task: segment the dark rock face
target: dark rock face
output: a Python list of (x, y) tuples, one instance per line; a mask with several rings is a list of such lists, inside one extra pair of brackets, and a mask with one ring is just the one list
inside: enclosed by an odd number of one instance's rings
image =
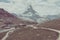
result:
[(3, 9), (0, 9), (0, 40), (57, 40), (58, 38), (59, 36), (60, 38), (59, 34), (60, 36), (60, 32), (57, 32), (52, 30), (46, 29), (42, 29), (41, 27), (49, 28), (57, 30), (58, 29), (60, 29), (59, 27), (60, 21), (60, 20), (57, 20), (48, 22), (41, 24), (35, 23), (37, 22), (22, 20), (24, 19), (20, 19), (13, 15), (9, 13)]
[(2, 26), (6, 26), (10, 23), (14, 23), (15, 21), (13, 20), (17, 20), (17, 17), (8, 12), (1, 8), (0, 9), (0, 28)]
[(4, 17), (16, 17), (3, 9), (1, 7), (0, 9), (0, 18), (2, 17), (6, 18)]

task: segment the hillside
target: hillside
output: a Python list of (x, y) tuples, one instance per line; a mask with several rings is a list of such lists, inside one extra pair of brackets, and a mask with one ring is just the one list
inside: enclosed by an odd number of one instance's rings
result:
[[(58, 27), (55, 27), (56, 24), (58, 26), (59, 23), (60, 23), (60, 20), (50, 21), (42, 24), (38, 24), (37, 22), (33, 22), (33, 21), (25, 20), (21, 18), (19, 18), (6, 11), (4, 9), (0, 9), (0, 40), (57, 40), (58, 39), (59, 40), (59, 32), (55, 31), (55, 30), (51, 30), (49, 29), (49, 30), (48, 29), (43, 29), (49, 27), (50, 28), (50, 26), (51, 26), (51, 28), (53, 28), (56, 29), (57, 28), (59, 29)], [(44, 27), (44, 28), (41, 27)], [(53, 25), (52, 24), (53, 24)], [(51, 25), (52, 25), (52, 26)], [(53, 26), (54, 26), (54, 27)]]

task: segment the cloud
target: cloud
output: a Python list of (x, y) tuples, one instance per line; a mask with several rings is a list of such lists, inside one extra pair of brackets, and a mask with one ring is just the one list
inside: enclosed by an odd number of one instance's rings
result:
[(39, 0), (8, 0), (9, 2), (10, 3), (0, 2), (0, 8), (3, 8), (9, 12), (18, 14), (22, 14), (25, 10), (26, 11), (29, 6), (29, 4), (31, 4), (34, 10), (38, 12), (39, 15), (50, 15), (48, 14), (52, 15), (59, 14), (60, 13), (59, 9), (60, 11), (60, 6), (59, 8), (56, 4), (55, 6), (55, 2), (59, 0), (46, 0), (47, 1), (43, 0), (45, 1)]
[(58, 0), (51, 0), (41, 1), (41, 2), (36, 0), (33, 4), (32, 2), (32, 5), (35, 11), (36, 10), (37, 11), (39, 15), (44, 15), (42, 16), (47, 15), (55, 15), (60, 14), (60, 10), (59, 12), (60, 8), (60, 7), (55, 4), (57, 1), (60, 1)]
[(9, 2), (11, 1), (7, 0), (0, 0), (0, 2), (10, 3)]
[(27, 5), (25, 2), (24, 4), (25, 0), (24, 2), (21, 0), (10, 0), (10, 3), (8, 3), (0, 2), (0, 8), (3, 8), (8, 11), (14, 13), (22, 13), (25, 9)]

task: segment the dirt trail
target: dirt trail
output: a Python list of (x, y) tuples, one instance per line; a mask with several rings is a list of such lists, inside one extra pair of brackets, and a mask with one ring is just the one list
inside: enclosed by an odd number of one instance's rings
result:
[(59, 38), (58, 36), (57, 40), (60, 40), (60, 30), (59, 30), (48, 28), (40, 27), (43, 29), (54, 31), (58, 33), (59, 33)]
[[(32, 27), (34, 29), (42, 29), (49, 30), (59, 33), (59, 38), (58, 36), (57, 40), (60, 40), (60, 30), (53, 29), (49, 28), (41, 27), (40, 28), (33, 25), (28, 25), (25, 27)], [(10, 36), (8, 35), (12, 33), (16, 30), (13, 26), (13, 28), (1, 30), (0, 33), (5, 32), (7, 31), (6, 35), (0, 40), (5, 40)]]
[[(8, 30), (5, 30), (8, 31), (6, 34), (1, 40), (6, 40), (9, 36), (9, 34), (13, 33), (15, 30), (15, 28), (12, 28)], [(4, 32), (5, 32), (6, 31), (4, 31)]]
[(26, 25), (35, 29), (40, 29), (41, 28), (42, 29), (49, 30), (59, 33), (59, 38), (58, 36), (57, 40), (60, 40), (60, 30), (53, 29), (49, 28), (41, 27), (39, 28), (35, 26), (31, 25)]

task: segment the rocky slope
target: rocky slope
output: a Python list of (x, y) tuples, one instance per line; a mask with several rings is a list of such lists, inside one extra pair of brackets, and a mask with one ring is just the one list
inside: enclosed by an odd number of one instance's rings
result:
[(56, 19), (54, 20), (48, 21), (44, 23), (42, 23), (38, 26), (49, 28), (60, 30), (60, 19)]

